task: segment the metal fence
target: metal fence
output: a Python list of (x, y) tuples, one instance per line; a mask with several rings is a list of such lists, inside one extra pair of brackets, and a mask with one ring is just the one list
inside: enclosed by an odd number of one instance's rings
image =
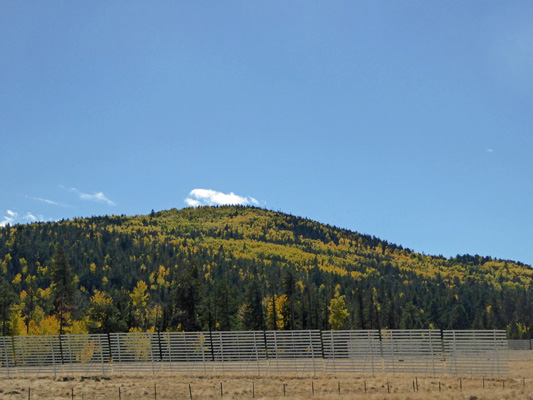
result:
[(382, 371), (381, 344), (378, 330), (366, 330), (362, 331), (323, 331), (322, 334), (324, 353), (323, 361), (324, 365), (324, 370), (335, 375), (342, 373), (353, 373), (361, 375), (369, 374), (373, 375)]
[(509, 360), (518, 361), (527, 361), (533, 359), (533, 340), (508, 340)]
[(477, 374), (482, 375), (488, 374), (493, 375), (503, 375), (508, 374), (509, 370), (508, 344), (505, 331), (443, 331), (444, 342), (444, 351), (447, 362), (447, 373), (454, 375), (468, 374), (471, 375)]
[(442, 374), (459, 375), (477, 374), (495, 376), (508, 374), (509, 370), (508, 342), (503, 331), (376, 330), (336, 331), (305, 330), (299, 331), (194, 332), (118, 333), (99, 335), (26, 336), (0, 337), (0, 375), (8, 376), (63, 375), (163, 375), (185, 374), (192, 376), (235, 375), (244, 376), (262, 376), (286, 374), (301, 376), (335, 375), (347, 373), (361, 375), (408, 373), (430, 375)]
[(434, 375), (443, 372), (442, 342), (440, 330), (387, 330), (381, 332), (381, 342), (385, 372), (394, 372), (421, 373)]

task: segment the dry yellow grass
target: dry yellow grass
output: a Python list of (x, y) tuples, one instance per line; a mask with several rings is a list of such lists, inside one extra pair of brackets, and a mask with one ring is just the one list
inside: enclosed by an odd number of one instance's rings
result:
[(511, 374), (505, 377), (492, 379), (479, 376), (450, 377), (446, 376), (429, 377), (409, 375), (377, 375), (373, 377), (357, 377), (346, 374), (335, 377), (303, 378), (287, 376), (260, 378), (262, 377), (232, 377), (224, 376), (208, 378), (198, 378), (182, 375), (151, 377), (153, 376), (115, 376), (104, 379), (94, 376), (89, 379), (80, 376), (72, 378), (0, 378), (0, 397), (7, 399), (72, 399), (72, 394), (76, 400), (119, 399), (123, 400), (144, 399), (190, 399), (189, 385), (194, 400), (207, 399), (276, 399), (284, 397), (291, 399), (350, 399), (359, 398), (371, 400), (397, 400), (404, 399), (419, 400), (426, 399), (509, 400), (533, 400), (533, 361), (511, 362)]

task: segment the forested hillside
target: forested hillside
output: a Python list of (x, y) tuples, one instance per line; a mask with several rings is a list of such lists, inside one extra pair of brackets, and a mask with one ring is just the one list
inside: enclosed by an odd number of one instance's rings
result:
[(466, 255), (449, 259), (419, 254), (379, 239), (282, 213), (251, 207), (225, 206), (163, 211), (144, 216), (105, 216), (0, 228), (0, 314), (2, 335), (159, 330), (344, 329), (427, 328), (456, 329), (507, 329), (511, 337), (529, 338), (533, 321), (533, 270), (529, 266), (516, 262)]

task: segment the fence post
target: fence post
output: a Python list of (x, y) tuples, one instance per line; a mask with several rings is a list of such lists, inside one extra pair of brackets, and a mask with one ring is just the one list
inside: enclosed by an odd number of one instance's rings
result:
[(15, 345), (14, 341), (14, 337), (12, 335), (10, 338), (13, 354), (13, 359), (14, 367), (16, 370), (17, 366), (17, 357)]
[(267, 344), (266, 330), (263, 330), (263, 336), (265, 348), (266, 357), (267, 361), (269, 359), (268, 342)]
[(95, 338), (96, 340), (97, 338), (98, 345), (100, 352), (100, 358), (102, 369), (102, 375), (105, 376), (106, 374), (105, 370), (104, 353), (104, 348), (102, 344), (102, 338), (100, 335), (96, 335)]
[[(54, 380), (56, 377), (56, 358), (55, 354), (53, 341), (55, 337), (56, 336), (51, 336), (49, 337), (50, 341), (50, 346), (52, 350), (52, 358), (54, 374)], [(61, 341), (60, 343), (60, 352), (61, 350)]]
[(211, 360), (214, 364), (215, 360), (215, 355), (213, 341), (212, 336), (212, 332), (210, 327), (209, 333), (210, 347), (211, 356)]
[(158, 329), (158, 342), (159, 352), (160, 360), (162, 363), (163, 359), (163, 355), (161, 339), (160, 332)]
[[(67, 344), (67, 358), (66, 362), (63, 363), (66, 364), (70, 364), (71, 369), (71, 373), (74, 373), (73, 368), (74, 370), (74, 367), (72, 357), (72, 348), (70, 335), (63, 335), (63, 338), (66, 338)], [(63, 369), (63, 374), (65, 371), (65, 369)], [(60, 340), (62, 339), (60, 336)], [(74, 360), (75, 362), (77, 361), (75, 360)]]
[(59, 336), (58, 334), (59, 342), (60, 356), (62, 366), (64, 363), (63, 349), (61, 337), (62, 335), (60, 334)]
[(323, 334), (322, 330), (320, 330), (320, 335), (321, 349), (322, 359), (326, 359), (325, 358), (324, 343), (322, 334)]
[[(312, 331), (309, 331), (309, 339), (311, 348), (311, 352), (313, 368), (313, 375), (315, 379), (316, 377), (316, 371), (315, 358), (314, 347)], [(320, 338), (322, 349), (322, 360), (324, 360), (324, 353), (322, 337), (322, 333), (320, 330)], [(303, 370), (302, 373), (304, 372)]]
[(113, 351), (111, 342), (110, 333), (107, 333), (107, 339), (109, 351), (109, 361), (112, 361), (113, 359)]

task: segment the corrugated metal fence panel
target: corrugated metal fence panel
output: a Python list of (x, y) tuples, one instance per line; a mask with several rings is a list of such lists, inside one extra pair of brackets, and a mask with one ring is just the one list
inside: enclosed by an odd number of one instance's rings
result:
[(381, 350), (378, 330), (366, 330), (362, 331), (323, 331), (322, 335), (324, 352), (325, 374), (351, 373), (362, 374), (360, 375), (380, 373), (382, 369)]
[(381, 340), (384, 368), (385, 373), (420, 373), (434, 375), (443, 371), (443, 351), (441, 338), (441, 334), (439, 330), (383, 330), (381, 333)]
[(508, 345), (505, 330), (481, 331), (453, 331), (443, 331), (445, 353), (448, 373), (454, 375), (503, 375), (508, 374), (509, 370)]
[(305, 331), (266, 331), (266, 351), (268, 362), (266, 374), (271, 373), (289, 373), (301, 375), (308, 374), (315, 376), (323, 371), (323, 359), (321, 339), (321, 335), (319, 330), (309, 330)]

